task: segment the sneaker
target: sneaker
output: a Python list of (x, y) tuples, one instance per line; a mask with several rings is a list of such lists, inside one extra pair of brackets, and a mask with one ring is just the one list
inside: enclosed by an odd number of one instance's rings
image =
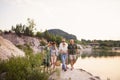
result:
[(68, 69), (64, 69), (65, 73), (67, 70)]

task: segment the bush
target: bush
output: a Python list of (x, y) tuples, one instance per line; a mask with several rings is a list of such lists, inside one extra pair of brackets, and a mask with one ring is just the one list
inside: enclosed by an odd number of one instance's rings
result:
[(17, 47), (25, 52), (26, 56), (34, 54), (33, 53), (33, 49), (29, 46), (31, 45), (25, 44), (23, 45), (16, 45), (16, 47)]
[(27, 72), (27, 68), (31, 67), (30, 66), (30, 64), (28, 60), (26, 59), (28, 58), (12, 58), (8, 61), (5, 61), (1, 63), (2, 67), (1, 65), (0, 70), (1, 73), (6, 72), (5, 80), (25, 80), (25, 75), (26, 77), (28, 70)]
[(42, 54), (37, 54), (35, 55), (30, 56), (19, 58), (21, 57), (15, 58), (11, 58), (7, 61), (0, 61), (0, 78), (3, 73), (6, 73), (4, 77), (2, 79), (1, 77), (0, 80), (48, 80), (48, 75), (45, 71), (44, 73), (41, 67), (40, 69), (40, 67), (42, 63), (43, 58), (42, 60)]
[(41, 46), (45, 46), (47, 43), (43, 40), (40, 41), (41, 45)]
[[(49, 75), (48, 73), (43, 70), (45, 69), (41, 67), (43, 62), (43, 60), (44, 56), (46, 55), (41, 53), (33, 54), (33, 51), (28, 44), (24, 44), (26, 45), (17, 45), (17, 47), (21, 49), (25, 52), (26, 56), (27, 57), (13, 57), (8, 60), (2, 61), (0, 61), (0, 80), (48, 80)], [(3, 75), (4, 73), (4, 77)]]

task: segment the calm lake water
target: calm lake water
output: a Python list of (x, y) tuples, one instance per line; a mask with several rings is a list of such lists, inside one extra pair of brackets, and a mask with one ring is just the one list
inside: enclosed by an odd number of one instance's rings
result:
[(116, 53), (110, 52), (100, 51), (98, 52), (94, 51), (96, 52), (86, 53), (88, 52), (83, 52), (78, 59), (75, 65), (74, 64), (75, 68), (81, 69), (79, 68), (81, 68), (91, 73), (96, 76), (98, 76), (102, 79), (100, 80), (107, 80), (107, 78), (110, 78), (110, 80), (120, 80), (120, 53)]

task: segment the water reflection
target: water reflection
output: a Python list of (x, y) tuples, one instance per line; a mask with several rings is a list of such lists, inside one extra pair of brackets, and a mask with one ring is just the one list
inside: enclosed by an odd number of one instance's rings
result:
[(80, 54), (81, 58), (90, 57), (95, 57), (93, 58), (100, 57), (109, 57), (120, 56), (120, 53), (108, 51), (102, 50), (98, 51), (93, 50), (89, 51), (81, 51)]
[(120, 75), (119, 77), (120, 73), (120, 53), (113, 52), (107, 51), (96, 51), (90, 50), (92, 51), (81, 51), (79, 55), (78, 53), (79, 56), (75, 65), (75, 67), (79, 69), (81, 68), (86, 70), (94, 75), (101, 76), (99, 77), (103, 80), (107, 80), (107, 78), (110, 78), (110, 80), (120, 80)]

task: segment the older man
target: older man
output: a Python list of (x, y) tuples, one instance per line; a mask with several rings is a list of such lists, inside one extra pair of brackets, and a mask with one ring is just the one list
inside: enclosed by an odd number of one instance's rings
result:
[(77, 56), (76, 57), (77, 51), (77, 45), (75, 44), (73, 39), (70, 39), (70, 44), (68, 46), (69, 59), (70, 59), (71, 70), (75, 69), (74, 68), (73, 66), (76, 60)]
[(59, 51), (61, 55), (62, 65), (62, 69), (65, 71), (67, 71), (67, 67), (66, 63), (68, 54), (68, 45), (65, 41), (65, 38), (63, 38), (62, 41), (59, 46)]

